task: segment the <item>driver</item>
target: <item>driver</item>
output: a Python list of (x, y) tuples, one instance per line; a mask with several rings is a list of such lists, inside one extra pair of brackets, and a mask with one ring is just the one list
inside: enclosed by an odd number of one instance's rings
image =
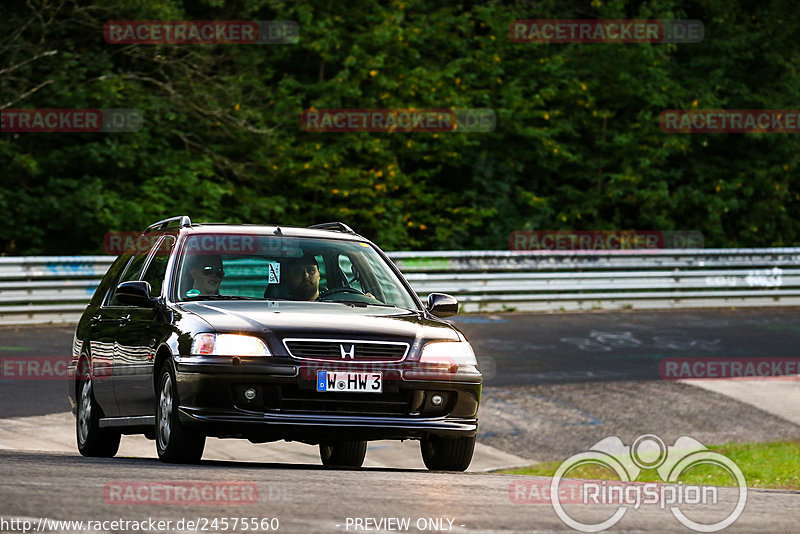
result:
[(293, 259), (288, 262), (286, 275), (288, 284), (292, 299), (296, 300), (315, 301), (319, 296), (319, 290), (320, 274), (317, 262), (314, 256), (310, 254), (306, 254), (300, 258)]

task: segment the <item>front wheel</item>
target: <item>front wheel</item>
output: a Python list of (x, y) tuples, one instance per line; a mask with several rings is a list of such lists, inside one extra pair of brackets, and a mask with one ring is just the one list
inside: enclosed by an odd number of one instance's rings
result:
[(161, 369), (159, 383), (156, 417), (156, 436), (157, 452), (161, 461), (169, 463), (197, 463), (202, 458), (205, 442), (205, 435), (197, 433), (181, 425), (178, 416), (178, 400), (175, 379), (171, 361), (167, 361)]
[(88, 457), (114, 457), (120, 445), (121, 433), (99, 428), (100, 409), (94, 398), (92, 388), (92, 378), (88, 371), (81, 377), (79, 398), (76, 425), (76, 433), (78, 448), (81, 455)]
[(327, 467), (340, 467), (357, 468), (362, 466), (365, 458), (367, 445), (367, 441), (341, 441), (331, 444), (320, 444), (320, 455), (323, 465)]
[(470, 464), (473, 456), (477, 436), (455, 438), (448, 439), (435, 436), (430, 436), (421, 440), (421, 450), (424, 463), (429, 470), (454, 471), (465, 471)]

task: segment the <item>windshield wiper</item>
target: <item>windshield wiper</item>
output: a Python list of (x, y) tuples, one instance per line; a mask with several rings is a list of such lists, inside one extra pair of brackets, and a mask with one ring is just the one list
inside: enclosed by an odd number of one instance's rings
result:
[(403, 310), (408, 311), (414, 311), (409, 309), (400, 307), (399, 306), (380, 303), (367, 303), (369, 306), (384, 307), (394, 308)]
[(323, 300), (322, 302), (337, 303), (341, 304), (350, 305), (354, 307), (367, 307), (368, 303), (359, 301), (336, 300)]
[(184, 299), (183, 302), (191, 301), (204, 300), (265, 300), (255, 297), (251, 297), (232, 295), (196, 295)]
[(419, 310), (413, 310), (392, 305), (380, 303), (374, 303), (359, 301), (332, 300), (320, 301), (323, 302), (331, 302), (335, 303), (346, 304), (358, 307), (377, 307), (392, 308), (405, 311), (412, 312), (416, 312)]

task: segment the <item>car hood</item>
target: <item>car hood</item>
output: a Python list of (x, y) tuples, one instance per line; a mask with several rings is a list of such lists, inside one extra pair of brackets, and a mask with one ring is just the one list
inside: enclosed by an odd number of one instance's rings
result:
[(218, 332), (248, 332), (259, 335), (273, 334), (282, 339), (287, 337), (330, 338), (356, 338), (368, 340), (394, 340), (407, 342), (435, 340), (448, 340), (457, 341), (461, 339), (455, 327), (443, 321), (426, 318), (423, 313), (379, 306), (355, 307), (338, 303), (274, 301), (204, 301), (179, 304), (182, 310), (198, 315)]

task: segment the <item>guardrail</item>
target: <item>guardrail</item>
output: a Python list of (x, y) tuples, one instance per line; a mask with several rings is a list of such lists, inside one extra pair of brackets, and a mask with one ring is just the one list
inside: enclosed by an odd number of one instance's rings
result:
[[(388, 254), (423, 298), (433, 291), (452, 293), (460, 300), (464, 312), (493, 311), (544, 311), (636, 308), (640, 309), (745, 306), (800, 306), (800, 248), (762, 248), (758, 249), (699, 249), (600, 251), (540, 251), (528, 252), (494, 251), (396, 252)], [(0, 324), (72, 323), (77, 320), (114, 257), (110, 256), (57, 256), (53, 257), (0, 257)]]
[(72, 323), (77, 321), (103, 276), (116, 257), (110, 256), (30, 256), (26, 257), (0, 257), (0, 324)]
[(435, 291), (448, 292), (458, 297), (464, 311), (545, 311), (637, 308), (642, 309), (744, 306), (792, 306), (800, 303), (800, 248), (761, 248), (757, 249), (695, 249), (596, 251), (514, 251), (397, 252), (390, 255), (420, 295)]

